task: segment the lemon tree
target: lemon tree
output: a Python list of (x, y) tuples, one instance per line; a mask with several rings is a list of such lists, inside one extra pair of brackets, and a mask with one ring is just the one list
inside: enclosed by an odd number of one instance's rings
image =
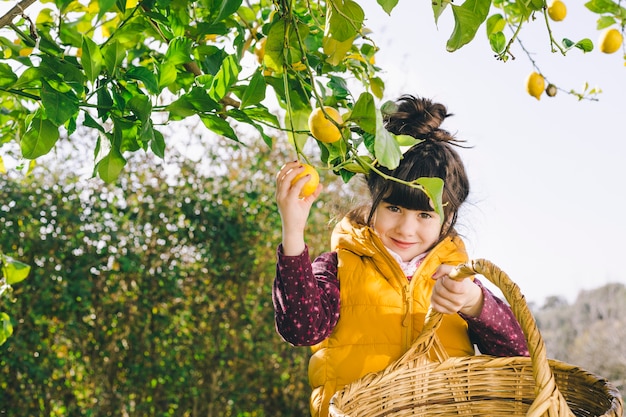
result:
[[(341, 137), (318, 139), (322, 155), (321, 165), (348, 180), (353, 174), (381, 166), (394, 167), (401, 157), (400, 146), (405, 139), (391, 136), (382, 126), (385, 83), (376, 56), (379, 46), (367, 27), (367, 18), (358, 0), (226, 0), (222, 1), (202, 0), (50, 0), (29, 11), (35, 0), (22, 0), (0, 18), (0, 146), (10, 142), (18, 143), (21, 166), (33, 166), (40, 157), (52, 151), (58, 141), (89, 131), (93, 134), (93, 175), (109, 183), (117, 181), (132, 153), (149, 152), (163, 158), (176, 137), (167, 133), (176, 123), (194, 117), (208, 130), (233, 141), (240, 141), (232, 126), (244, 124), (249, 126), (270, 147), (278, 130), (288, 134), (299, 156), (311, 132), (307, 121), (314, 108), (336, 108), (342, 116)], [(593, 51), (593, 43), (589, 38), (557, 40), (550, 23), (565, 15), (565, 1), (527, 0), (466, 0), (462, 2), (432, 2), (434, 24), (445, 14), (455, 20), (445, 48), (453, 53), (474, 40), (477, 35), (486, 36), (496, 59), (508, 62), (527, 25), (546, 24), (548, 45), (554, 52)], [(588, 11), (598, 15), (597, 31), (612, 27), (622, 34), (626, 17), (624, 6), (614, 0), (591, 0), (584, 3)], [(378, 5), (390, 16), (399, 0), (377, 0)], [(594, 91), (578, 92), (563, 90), (584, 99)], [(548, 80), (547, 75), (535, 66), (534, 70)], [(268, 107), (275, 102), (280, 111)], [(84, 155), (75, 156), (82, 165)]]

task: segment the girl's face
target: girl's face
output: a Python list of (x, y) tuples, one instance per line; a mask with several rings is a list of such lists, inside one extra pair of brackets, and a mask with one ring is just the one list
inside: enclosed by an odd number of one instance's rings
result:
[(433, 211), (422, 211), (409, 209), (382, 201), (376, 209), (374, 217), (373, 226), (385, 246), (399, 255), (403, 261), (408, 261), (430, 249), (439, 240), (442, 227), (439, 215)]

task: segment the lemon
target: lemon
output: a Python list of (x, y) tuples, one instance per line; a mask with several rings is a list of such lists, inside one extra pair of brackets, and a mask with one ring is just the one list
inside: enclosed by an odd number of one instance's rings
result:
[(619, 30), (614, 28), (605, 30), (601, 35), (600, 40), (600, 51), (609, 54), (616, 52), (621, 46), (623, 41), (623, 37)]
[(547, 11), (550, 18), (554, 21), (561, 21), (565, 18), (567, 13), (567, 9), (564, 3), (560, 0), (554, 0), (549, 4)]
[(539, 100), (541, 95), (545, 88), (545, 82), (544, 77), (540, 74), (536, 72), (532, 72), (528, 77), (526, 83), (526, 89), (529, 94)]
[[(341, 131), (332, 121), (326, 118), (321, 108), (315, 108), (311, 113), (308, 120), (309, 129), (313, 137), (321, 142), (328, 143), (332, 143), (341, 139)], [(338, 124), (342, 124), (343, 121), (341, 116), (337, 110), (329, 106), (324, 106), (324, 110), (328, 116), (334, 120)]]
[(261, 38), (257, 43), (254, 49), (254, 53), (257, 58), (257, 60), (259, 64), (263, 64), (265, 53), (266, 38)]
[(307, 175), (311, 175), (309, 179), (304, 185), (299, 195), (300, 198), (304, 198), (309, 196), (314, 193), (318, 186), (320, 181), (320, 178), (318, 173), (313, 166), (307, 164), (303, 164), (304, 170), (300, 173), (292, 180), (291, 184), (293, 185), (299, 180)]
[(557, 93), (557, 87), (553, 84), (549, 84), (546, 89), (546, 94), (550, 97), (554, 97)]

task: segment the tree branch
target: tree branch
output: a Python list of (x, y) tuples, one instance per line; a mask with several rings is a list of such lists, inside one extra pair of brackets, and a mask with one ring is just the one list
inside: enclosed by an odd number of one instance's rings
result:
[(13, 19), (17, 16), (24, 13), (27, 8), (33, 4), (37, 0), (22, 0), (4, 15), (5, 16), (0, 17), (0, 29), (12, 23)]

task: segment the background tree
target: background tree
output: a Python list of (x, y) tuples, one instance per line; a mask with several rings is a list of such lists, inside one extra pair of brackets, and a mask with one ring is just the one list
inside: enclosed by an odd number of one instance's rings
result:
[(581, 291), (573, 304), (568, 304), (566, 300), (556, 297), (549, 298), (543, 306), (535, 312), (538, 324), (544, 338), (550, 356), (582, 367), (605, 377), (615, 384), (622, 393), (626, 391), (626, 351), (623, 347), (623, 342), (626, 335), (626, 307), (624, 303), (626, 296), (626, 287), (622, 284), (608, 284), (593, 290)]
[[(151, 159), (136, 161), (120, 177), (119, 186), (104, 187), (97, 181), (80, 181), (67, 171), (38, 167), (26, 178), (0, 177), (0, 199), (2, 206), (0, 246), (13, 249), (16, 256), (33, 266), (30, 277), (15, 287), (13, 302), (5, 305), (14, 322), (14, 333), (1, 348), (0, 361), (1, 413), (8, 415), (116, 415), (227, 416), (302, 415), (308, 411), (306, 372), (309, 350), (292, 347), (279, 338), (274, 327), (270, 290), (274, 274), (275, 249), (280, 239), (279, 219), (273, 198), (276, 168), (272, 160), (285, 160), (285, 143), (273, 150), (253, 142), (247, 148), (221, 139), (207, 141), (193, 134), (186, 149), (202, 155), (202, 164), (172, 152), (167, 165)], [(329, 214), (351, 196), (344, 191), (335, 203), (322, 199), (318, 204), (332, 204), (312, 215), (310, 244), (314, 255), (325, 249), (332, 224)], [(332, 174), (324, 183), (333, 188)], [(247, 142), (246, 134), (240, 134), (240, 141)]]

